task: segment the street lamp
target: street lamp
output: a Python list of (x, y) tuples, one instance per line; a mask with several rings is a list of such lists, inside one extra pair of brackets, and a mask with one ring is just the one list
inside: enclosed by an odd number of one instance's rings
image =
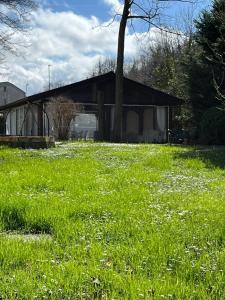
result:
[(51, 66), (53, 66), (49, 64), (48, 66), (48, 70), (49, 82), (49, 91), (51, 88)]

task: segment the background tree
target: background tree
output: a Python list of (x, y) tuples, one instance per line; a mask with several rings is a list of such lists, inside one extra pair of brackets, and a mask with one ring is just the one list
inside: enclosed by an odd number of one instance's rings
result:
[(202, 51), (201, 47), (196, 44), (194, 44), (187, 54), (185, 58), (184, 64), (185, 64), (184, 68), (185, 82), (184, 80), (187, 90), (187, 96), (190, 101), (191, 106), (193, 114), (194, 122), (197, 126), (201, 121), (202, 115), (204, 111), (211, 107), (219, 104), (219, 102), (216, 98), (216, 93), (214, 85), (212, 72), (211, 68), (208, 64), (203, 62)]
[[(67, 81), (57, 80), (56, 81), (52, 81), (50, 84), (51, 91), (53, 89), (54, 89), (62, 87), (70, 84), (71, 83)], [(46, 91), (50, 90), (49, 89), (49, 83), (47, 83), (43, 86), (43, 90), (42, 88), (41, 92)]]
[(116, 68), (116, 60), (112, 58), (106, 58), (108, 57), (104, 58), (105, 59), (100, 58), (93, 68), (91, 72), (90, 71), (90, 76), (92, 77), (105, 74), (106, 73), (111, 71), (115, 72)]
[(213, 145), (218, 144), (225, 144), (225, 136), (224, 132), (225, 124), (225, 116), (224, 109), (223, 109), (219, 107), (212, 107), (205, 111), (205, 112), (202, 117), (202, 119), (200, 124), (201, 140), (202, 143), (213, 144)]
[(225, 101), (225, 0), (214, 0), (211, 11), (204, 11), (199, 19), (196, 23), (196, 41), (200, 46), (202, 50), (202, 62), (211, 68), (211, 72), (216, 90), (217, 98)]
[(196, 31), (194, 35), (194, 43), (192, 48), (189, 52), (186, 68), (188, 92), (191, 101), (193, 110), (194, 120), (198, 128), (198, 135), (203, 142), (210, 143), (224, 143), (225, 139), (225, 134), (220, 129), (223, 120), (222, 115), (224, 108), (221, 110), (220, 106), (224, 107), (225, 101), (225, 35), (225, 0), (214, 0), (210, 10), (204, 11), (196, 22)]
[(181, 97), (183, 96), (183, 90), (181, 86), (181, 72), (184, 70), (181, 70), (181, 61), (183, 53), (183, 50), (181, 46), (183, 46), (183, 42), (180, 44), (175, 41), (170, 41), (167, 37), (157, 40), (154, 44), (150, 41), (141, 52), (140, 58), (134, 61), (132, 67), (128, 70), (127, 74), (129, 78), (138, 80), (140, 82), (173, 95)]
[(4, 59), (5, 53), (10, 52), (16, 53), (18, 46), (21, 46), (21, 41), (15, 38), (20, 33), (24, 33), (28, 30), (27, 23), (29, 19), (30, 14), (36, 7), (36, 0), (1, 0), (0, 3), (0, 59)]

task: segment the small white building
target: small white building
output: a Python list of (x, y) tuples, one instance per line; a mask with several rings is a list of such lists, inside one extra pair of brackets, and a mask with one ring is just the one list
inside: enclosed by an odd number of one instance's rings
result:
[[(13, 84), (9, 82), (0, 82), (0, 106), (4, 106), (10, 104), (10, 103), (14, 103), (19, 100), (25, 98), (25, 92)], [(4, 113), (0, 114), (0, 134), (4, 134), (6, 133), (6, 129), (5, 118)], [(8, 133), (9, 134), (10, 134), (9, 130)]]
[(25, 92), (11, 83), (9, 82), (0, 82), (0, 106), (3, 106), (21, 99), (25, 98)]

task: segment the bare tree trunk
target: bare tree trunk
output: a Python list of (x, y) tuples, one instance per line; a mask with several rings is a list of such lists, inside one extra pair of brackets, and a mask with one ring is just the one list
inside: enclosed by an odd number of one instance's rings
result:
[(115, 93), (115, 109), (114, 122), (113, 139), (116, 143), (117, 142), (121, 141), (122, 129), (122, 113), (123, 115), (122, 107), (123, 103), (124, 85), (123, 75), (124, 57), (124, 56), (125, 34), (127, 22), (129, 14), (129, 10), (131, 6), (131, 0), (124, 0), (124, 5), (123, 12), (120, 24), (118, 41), (117, 62), (116, 74)]

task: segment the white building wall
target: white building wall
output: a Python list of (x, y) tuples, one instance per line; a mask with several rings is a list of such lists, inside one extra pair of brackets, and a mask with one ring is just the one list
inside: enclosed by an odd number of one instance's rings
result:
[(16, 101), (25, 97), (25, 92), (21, 90), (12, 84), (8, 82), (4, 82), (0, 83), (0, 106), (2, 106)]
[(26, 130), (25, 131), (25, 135), (30, 136), (37, 136), (38, 134), (38, 107), (35, 105), (25, 108), (27, 109), (26, 118), (26, 122), (25, 120), (26, 125), (25, 126)]
[(54, 128), (54, 124), (52, 115), (51, 110), (51, 104), (50, 106), (47, 102), (44, 107), (44, 112), (45, 110), (44, 117), (44, 133), (45, 135), (49, 135), (57, 137), (58, 135), (58, 134)]
[(155, 107), (151, 107), (144, 110), (143, 118), (143, 140), (146, 142), (152, 142), (157, 141), (158, 137), (158, 135), (157, 124), (154, 124), (156, 120), (156, 116), (154, 116)]
[(21, 135), (34, 136), (38, 135), (38, 108), (35, 106), (32, 107), (32, 110), (29, 108), (27, 112), (27, 105), (26, 105), (14, 109), (9, 112), (6, 119), (6, 134), (9, 135)]
[(25, 108), (24, 106), (20, 108), (20, 123), (21, 131), (22, 135), (25, 135), (25, 118), (24, 120), (25, 116)]
[(141, 122), (143, 121), (143, 133), (139, 135), (139, 121), (140, 116), (136, 112), (131, 110), (127, 112), (126, 125), (126, 137), (128, 141), (130, 141), (156, 142), (157, 143), (166, 142), (167, 136), (167, 107), (163, 107), (157, 106), (159, 107), (145, 107), (143, 114), (143, 120), (140, 120)]
[(6, 135), (10, 135), (11, 133), (11, 115), (10, 112), (7, 116), (6, 121)]
[(33, 111), (32, 109), (33, 115), (33, 128), (32, 126), (33, 130), (33, 134), (31, 135), (37, 136), (38, 134), (38, 108), (37, 106), (33, 106)]
[(157, 125), (159, 133), (159, 141), (164, 141), (166, 140), (167, 132), (167, 107), (157, 107)]
[(11, 126), (10, 135), (16, 135), (16, 110), (14, 110), (10, 112), (11, 118), (10, 117), (11, 121)]

